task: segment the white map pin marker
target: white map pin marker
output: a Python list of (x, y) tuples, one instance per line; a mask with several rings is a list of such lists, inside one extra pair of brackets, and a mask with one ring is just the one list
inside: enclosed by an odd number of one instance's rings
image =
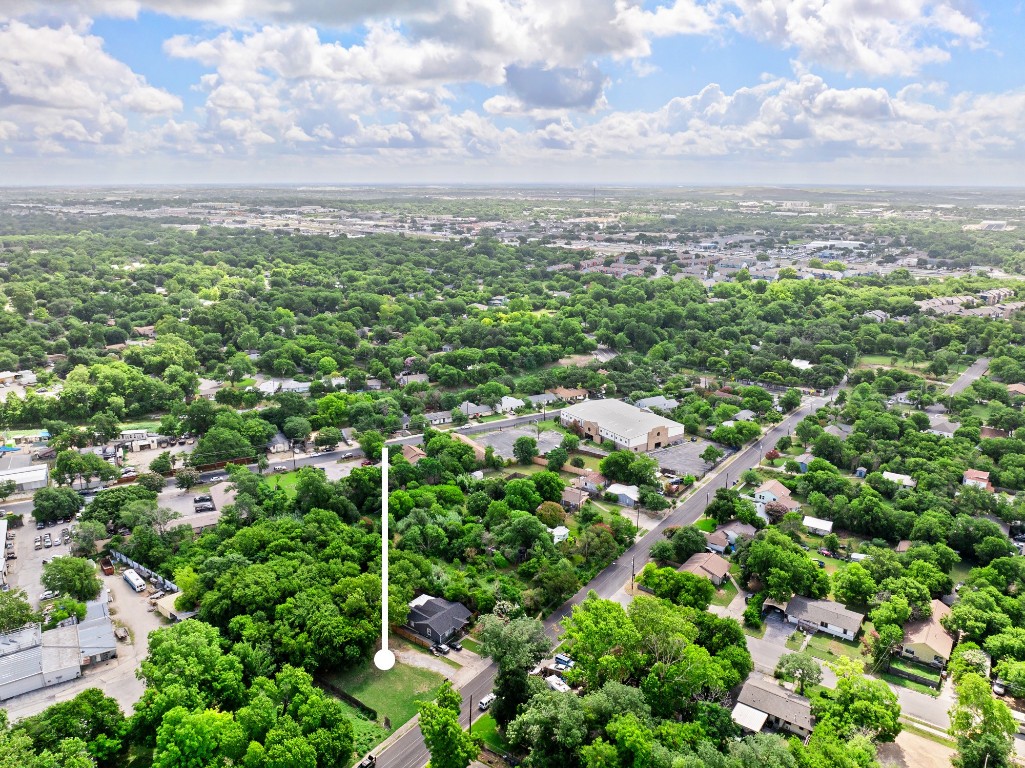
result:
[(382, 553), (381, 561), (382, 565), (381, 581), (382, 585), (381, 610), (381, 649), (374, 655), (374, 663), (377, 668), (383, 671), (393, 668), (396, 661), (394, 653), (388, 648), (389, 625), (388, 618), (388, 598), (389, 594), (388, 581), (389, 562), (388, 557), (389, 539), (388, 516), (388, 472), (389, 468), (388, 447), (383, 445), (381, 461), (382, 493), (381, 519)]

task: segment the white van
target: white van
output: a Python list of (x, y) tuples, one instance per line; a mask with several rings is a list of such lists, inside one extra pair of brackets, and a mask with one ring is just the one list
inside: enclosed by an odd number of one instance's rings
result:
[(124, 571), (123, 576), (124, 580), (132, 587), (135, 592), (143, 592), (146, 588), (146, 582), (132, 569), (128, 569)]

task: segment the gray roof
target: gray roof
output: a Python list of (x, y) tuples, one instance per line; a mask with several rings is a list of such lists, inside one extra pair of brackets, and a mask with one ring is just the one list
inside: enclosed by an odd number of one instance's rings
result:
[(806, 698), (783, 688), (758, 676), (752, 676), (745, 682), (738, 698), (738, 703), (741, 703), (809, 731), (813, 729), (810, 701)]
[(0, 687), (36, 675), (40, 675), (42, 671), (42, 647), (37, 645), (17, 653), (13, 653), (0, 658)]
[(70, 668), (78, 669), (81, 665), (81, 657), (78, 639), (78, 627), (74, 625), (59, 627), (42, 633), (42, 663), (44, 672), (62, 670)]
[(786, 607), (786, 614), (794, 617), (801, 621), (805, 621), (818, 625), (823, 622), (857, 634), (865, 618), (862, 614), (850, 610), (841, 604), (833, 601), (811, 599), (800, 596), (794, 596)]
[(619, 400), (607, 399), (585, 401), (562, 410), (563, 418), (567, 417), (581, 421), (595, 422), (603, 429), (627, 439), (642, 437), (648, 435), (651, 430), (660, 427), (678, 427), (682, 429), (683, 425), (628, 404)]
[(109, 591), (105, 586), (101, 591), (97, 599), (86, 602), (86, 613), (83, 622), (101, 618), (105, 618), (109, 616), (107, 605), (109, 597)]
[(451, 631), (460, 629), (465, 626), (471, 615), (470, 611), (462, 604), (427, 595), (423, 595), (411, 601), (408, 621), (412, 623), (423, 623), (430, 627), (435, 634), (442, 637)]
[(645, 398), (635, 401), (635, 405), (641, 408), (658, 408), (667, 411), (675, 409), (680, 403), (674, 399), (668, 399), (661, 395), (656, 396)]
[(549, 392), (536, 395), (528, 395), (525, 399), (535, 405), (549, 404), (558, 402), (559, 398)]
[(113, 631), (113, 625), (108, 617), (84, 621), (78, 625), (78, 644), (82, 656), (91, 656), (116, 649), (116, 641)]

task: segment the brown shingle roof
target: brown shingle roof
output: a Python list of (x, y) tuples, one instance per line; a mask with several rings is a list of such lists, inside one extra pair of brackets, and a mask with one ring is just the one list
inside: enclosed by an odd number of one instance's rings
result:
[(685, 571), (698, 576), (708, 577), (714, 582), (719, 582), (724, 579), (729, 572), (730, 565), (725, 559), (714, 553), (705, 553), (694, 554), (680, 567), (680, 571)]
[(806, 698), (783, 688), (758, 676), (752, 676), (745, 682), (737, 701), (808, 731), (812, 730), (813, 724), (810, 701)]
[(932, 600), (932, 613), (930, 617), (909, 623), (905, 626), (904, 644), (925, 644), (944, 659), (949, 659), (953, 646), (953, 639), (941, 625), (940, 620), (951, 613), (951, 609), (939, 600)]

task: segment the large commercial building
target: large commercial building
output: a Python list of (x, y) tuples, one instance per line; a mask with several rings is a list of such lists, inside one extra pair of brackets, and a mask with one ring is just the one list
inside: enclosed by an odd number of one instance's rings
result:
[(684, 425), (617, 400), (590, 400), (562, 409), (560, 419), (563, 426), (579, 429), (583, 437), (591, 439), (598, 443), (611, 442), (616, 448), (638, 452), (649, 451), (682, 442), (684, 438)]

